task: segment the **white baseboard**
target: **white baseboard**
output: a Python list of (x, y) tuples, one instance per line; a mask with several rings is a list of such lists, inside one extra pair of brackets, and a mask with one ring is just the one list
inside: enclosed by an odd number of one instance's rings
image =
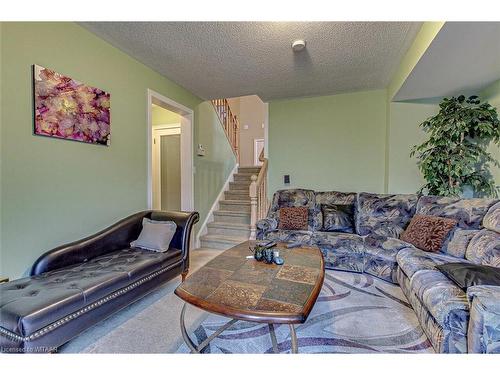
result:
[(238, 172), (239, 165), (237, 162), (235, 166), (230, 173), (226, 181), (218, 195), (209, 211), (196, 236), (195, 243), (195, 248), (199, 248), (201, 244), (200, 237), (207, 233), (207, 224), (214, 221), (213, 212), (219, 209), (219, 201), (223, 199), (225, 191), (229, 189), (229, 183), (234, 181), (234, 174)]

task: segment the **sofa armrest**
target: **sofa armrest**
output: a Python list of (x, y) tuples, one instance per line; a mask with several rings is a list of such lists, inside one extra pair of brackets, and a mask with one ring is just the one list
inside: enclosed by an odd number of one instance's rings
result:
[(490, 286), (482, 285), (478, 286), (469, 287), (467, 291), (467, 295), (470, 305), (470, 317), (468, 329), (468, 353), (500, 353), (500, 286)]
[(273, 231), (277, 229), (278, 225), (278, 223), (276, 219), (268, 217), (260, 220), (256, 222), (257, 235), (257, 239), (264, 239), (265, 234), (266, 234)]
[(176, 232), (170, 244), (170, 248), (176, 248), (182, 250), (182, 258), (185, 263), (185, 269), (187, 269), (189, 265), (189, 260), (190, 240), (193, 227), (199, 220), (199, 212), (170, 211), (153, 211), (150, 216), (151, 220), (166, 221), (172, 221), (176, 223), (177, 227)]

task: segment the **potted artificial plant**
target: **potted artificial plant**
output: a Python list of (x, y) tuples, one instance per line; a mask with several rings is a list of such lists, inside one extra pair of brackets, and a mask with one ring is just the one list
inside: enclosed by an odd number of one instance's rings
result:
[(443, 99), (440, 105), (439, 113), (423, 122), (420, 126), (429, 135), (429, 139), (420, 145), (414, 146), (410, 155), (418, 158), (417, 164), (427, 183), (419, 190), (431, 195), (452, 196), (461, 196), (467, 187), (472, 187), (475, 196), (497, 196), (498, 188), (493, 180), (489, 169), (491, 165), (499, 166), (498, 160), (494, 159), (487, 150), (488, 145), (492, 142), (498, 146), (500, 138), (500, 124), (496, 109), (487, 102), (482, 103), (477, 96), (471, 96), (467, 99), (462, 96)]

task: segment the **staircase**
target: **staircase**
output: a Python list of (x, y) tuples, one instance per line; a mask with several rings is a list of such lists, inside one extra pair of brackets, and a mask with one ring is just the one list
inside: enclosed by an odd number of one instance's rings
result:
[(223, 200), (219, 201), (219, 209), (214, 212), (214, 221), (207, 224), (207, 234), (200, 237), (201, 247), (206, 248), (212, 248), (225, 250), (240, 243), (248, 240), (250, 236), (251, 210), (249, 191), (252, 175), (258, 175), (261, 167), (239, 167), (237, 173), (233, 175), (234, 181), (229, 183), (229, 190), (225, 191)]

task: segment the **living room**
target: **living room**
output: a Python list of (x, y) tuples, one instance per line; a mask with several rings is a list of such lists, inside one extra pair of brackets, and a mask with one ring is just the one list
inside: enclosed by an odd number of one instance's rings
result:
[[(398, 8), (390, 18), (366, 2), (363, 12), (344, 4), (343, 18), (328, 19), (320, 10), (284, 9), (268, 4), (270, 16), (215, 11), (209, 5), (197, 4), (196, 16), (186, 18), (186, 4), (167, 7), (172, 19), (126, 9), (121, 17), (108, 10), (98, 19), (90, 10), (74, 19), (63, 11), (55, 17), (45, 11), (26, 16), (15, 4), (0, 24), (1, 129), (0, 304), (0, 361), (13, 368), (17, 361), (54, 361), (53, 374), (59, 361), (87, 354), (126, 354), (176, 354), (157, 361), (181, 361), (190, 353), (217, 354), (253, 364), (255, 357), (279, 369), (291, 353), (304, 360), (296, 369), (333, 360), (329, 353), (361, 355), (368, 369), (374, 353), (385, 353), (402, 366), (412, 355), (446, 367), (454, 356), (443, 354), (500, 353), (500, 118), (500, 21), (486, 18), (438, 6), (435, 14), (421, 9), (409, 18)], [(212, 355), (189, 356), (191, 360), (219, 365)], [(483, 356), (463, 366), (486, 365), (493, 356)], [(346, 359), (345, 365), (354, 366), (356, 359)], [(226, 353), (260, 355), (232, 357)]]

